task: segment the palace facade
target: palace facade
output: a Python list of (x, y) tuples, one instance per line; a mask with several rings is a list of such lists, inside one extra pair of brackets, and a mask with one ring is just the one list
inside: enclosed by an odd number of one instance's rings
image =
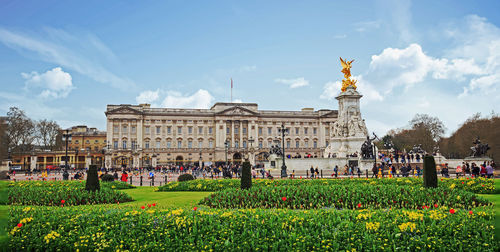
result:
[(331, 138), (331, 129), (338, 117), (338, 111), (325, 109), (317, 110), (306, 108), (299, 111), (281, 111), (259, 110), (257, 103), (217, 103), (209, 109), (195, 109), (151, 108), (149, 104), (131, 105), (126, 104), (118, 105), (108, 105), (105, 113), (107, 118), (107, 137), (106, 167), (140, 167), (164, 165), (178, 163), (202, 163), (209, 164), (219, 162), (238, 162), (247, 158), (254, 164), (263, 158), (269, 151), (271, 146), (281, 142), (282, 137), (279, 128), (283, 125), (289, 131), (285, 136), (285, 156), (295, 157), (302, 156), (321, 157)]

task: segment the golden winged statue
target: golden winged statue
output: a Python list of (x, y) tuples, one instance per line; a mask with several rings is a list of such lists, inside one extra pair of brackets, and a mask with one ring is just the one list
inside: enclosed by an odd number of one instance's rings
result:
[(350, 79), (351, 75), (350, 70), (352, 66), (351, 65), (354, 60), (349, 61), (345, 60), (340, 57), (341, 67), (342, 65), (342, 71), (340, 72), (344, 73), (344, 80), (342, 80), (342, 86), (341, 90), (342, 92), (346, 91), (347, 87), (351, 86), (355, 89), (356, 89), (356, 85), (355, 85), (357, 81), (352, 79)]

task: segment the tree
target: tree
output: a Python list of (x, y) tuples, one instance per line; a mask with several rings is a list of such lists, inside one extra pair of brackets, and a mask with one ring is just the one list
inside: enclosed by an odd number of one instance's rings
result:
[(60, 131), (60, 127), (59, 126), (55, 121), (51, 121), (44, 119), (39, 121), (38, 121), (36, 125), (36, 135), (38, 144), (46, 149), (48, 149), (53, 150), (56, 145), (56, 140), (58, 135)]
[(488, 151), (487, 155), (491, 157), (495, 160), (500, 160), (500, 131), (498, 130), (500, 127), (500, 116), (493, 112), (491, 115), (482, 117), (480, 113), (476, 113), (469, 118), (448, 138), (442, 138), (439, 144), (440, 150), (443, 155), (449, 158), (462, 158), (470, 156), (472, 143), (478, 136), (482, 143), (488, 143), (491, 149)]
[(439, 118), (430, 116), (426, 114), (416, 114), (413, 119), (409, 122), (411, 128), (413, 129), (417, 129), (422, 128), (426, 131), (430, 132), (432, 139), (436, 142), (438, 142), (443, 135), (444, 135), (446, 128), (443, 123)]
[(21, 152), (25, 152), (31, 150), (35, 139), (35, 135), (36, 131), (34, 122), (29, 118), (26, 115), (24, 111), (16, 107), (11, 107), (8, 112), (6, 121), (7, 125), (6, 130), (7, 140), (6, 144), (11, 150)]

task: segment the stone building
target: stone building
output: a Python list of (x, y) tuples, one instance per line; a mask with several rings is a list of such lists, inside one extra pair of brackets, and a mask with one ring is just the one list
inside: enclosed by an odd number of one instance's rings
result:
[(325, 109), (317, 110), (306, 108), (299, 111), (281, 111), (259, 110), (257, 103), (217, 103), (209, 109), (195, 109), (151, 108), (149, 104), (133, 105), (108, 105), (105, 113), (107, 118), (107, 140), (106, 167), (117, 167), (121, 166), (136, 167), (153, 166), (177, 163), (202, 163), (209, 164), (219, 162), (238, 162), (246, 158), (253, 164), (263, 159), (264, 153), (268, 152), (271, 146), (281, 141), (281, 134), (278, 129), (283, 125), (289, 131), (285, 136), (285, 155), (292, 157), (321, 157), (325, 149), (330, 143), (332, 126), (337, 121), (338, 111)]
[(90, 152), (101, 152), (107, 146), (106, 141), (106, 132), (100, 131), (95, 128), (90, 128), (84, 125), (77, 125), (79, 126), (74, 126), (68, 129), (72, 136), (72, 140), (68, 142), (68, 150), (89, 153)]

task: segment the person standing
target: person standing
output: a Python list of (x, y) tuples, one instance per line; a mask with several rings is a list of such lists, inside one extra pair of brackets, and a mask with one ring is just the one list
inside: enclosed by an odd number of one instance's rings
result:
[(494, 173), (494, 170), (491, 164), (492, 163), (488, 163), (486, 167), (487, 176), (488, 178), (492, 178)]
[(121, 181), (123, 182), (127, 182), (128, 180), (128, 175), (126, 171), (124, 171), (121, 176)]

